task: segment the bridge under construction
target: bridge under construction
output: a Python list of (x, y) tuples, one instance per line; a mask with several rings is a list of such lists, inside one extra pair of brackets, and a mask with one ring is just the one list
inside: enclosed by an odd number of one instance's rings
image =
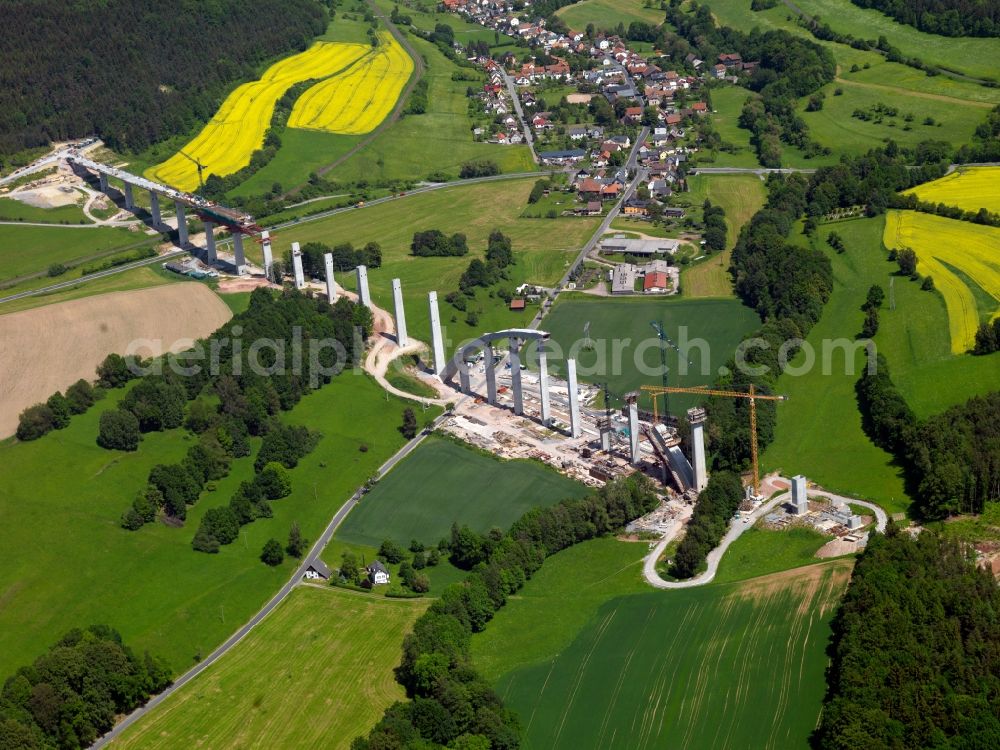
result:
[[(155, 230), (170, 229), (163, 219), (161, 200), (173, 204), (176, 219), (177, 245), (183, 249), (190, 249), (187, 219), (189, 211), (203, 222), (206, 239), (205, 261), (212, 265), (221, 266), (238, 275), (245, 273), (247, 265), (244, 247), (244, 235), (260, 241), (263, 247), (265, 272), (270, 270), (272, 255), (269, 232), (257, 225), (253, 216), (243, 211), (223, 206), (215, 202), (89, 158), (85, 152), (96, 145), (98, 141), (86, 141), (55, 151), (0, 180), (1, 185), (65, 160), (77, 175), (84, 178), (96, 176), (100, 191), (107, 195), (118, 191), (109, 184), (109, 177), (122, 182), (121, 194), (125, 209), (138, 215), (134, 190), (145, 190), (149, 193), (150, 205), (148, 224)], [(232, 261), (218, 256), (215, 234), (216, 227), (227, 230), (232, 237), (234, 253)]]

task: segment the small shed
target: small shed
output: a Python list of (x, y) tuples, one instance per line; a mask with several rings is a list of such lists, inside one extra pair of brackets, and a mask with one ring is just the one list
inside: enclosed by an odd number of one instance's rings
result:
[(524, 311), (526, 304), (525, 299), (521, 298), (513, 298), (510, 303), (510, 311)]

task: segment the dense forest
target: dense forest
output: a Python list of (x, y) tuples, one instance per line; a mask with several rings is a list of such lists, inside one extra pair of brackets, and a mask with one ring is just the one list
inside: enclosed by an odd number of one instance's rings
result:
[(649, 512), (659, 504), (651, 482), (641, 474), (610, 482), (592, 496), (526, 512), (506, 533), (496, 528), (483, 537), (465, 527), (452, 533), (451, 561), (472, 571), (463, 582), (448, 586), (416, 623), (404, 640), (402, 662), (396, 670), (397, 679), (406, 689), (410, 700), (393, 704), (366, 738), (355, 738), (351, 750), (387, 750), (391, 748), (445, 748), (516, 750), (520, 745), (520, 722), (490, 685), (472, 666), (470, 655), (471, 633), (482, 631), (495, 614), (543, 564), (546, 557), (583, 541), (618, 531), (631, 520)]
[(975, 568), (961, 547), (926, 531), (914, 539), (890, 525), (885, 536), (874, 534), (856, 564), (847, 592), (833, 622), (832, 663), (828, 671), (828, 693), (814, 745), (821, 750), (864, 748), (871, 750), (942, 748), (968, 750), (1000, 747), (1000, 647), (1000, 589), (990, 573)]
[(328, 14), (317, 0), (21, 0), (5, 0), (0, 33), (0, 157), (58, 140), (96, 134), (115, 149), (138, 150), (172, 135), (187, 132), (210, 118), (233, 83), (255, 77), (262, 62), (305, 48), (311, 39), (325, 29)]
[(898, 22), (912, 26), (922, 31), (951, 37), (968, 36), (991, 37), (1000, 36), (1000, 0), (851, 0), (854, 4), (864, 8), (874, 8), (892, 17)]
[(117, 716), (131, 711), (170, 684), (169, 673), (165, 665), (146, 653), (140, 659), (125, 645), (117, 632), (106, 626), (91, 626), (85, 630), (75, 629), (70, 631), (44, 654), (6, 680), (0, 693), (0, 748), (26, 750), (74, 750), (87, 747), (114, 725)]
[(1000, 391), (977, 397), (922, 421), (916, 418), (893, 383), (887, 363), (880, 355), (875, 369), (863, 374), (857, 385), (857, 394), (865, 431), (876, 444), (895, 455), (906, 471), (908, 482), (915, 491), (914, 512), (923, 519), (938, 519), (963, 512), (980, 513), (986, 502), (1000, 501)]

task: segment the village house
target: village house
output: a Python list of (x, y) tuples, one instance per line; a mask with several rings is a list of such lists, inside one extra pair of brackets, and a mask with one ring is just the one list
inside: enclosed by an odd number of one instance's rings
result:
[(369, 581), (374, 585), (387, 585), (390, 581), (390, 576), (388, 570), (381, 561), (377, 560), (366, 567)]
[(329, 580), (332, 574), (328, 566), (321, 560), (316, 557), (307, 567), (303, 575), (304, 580)]

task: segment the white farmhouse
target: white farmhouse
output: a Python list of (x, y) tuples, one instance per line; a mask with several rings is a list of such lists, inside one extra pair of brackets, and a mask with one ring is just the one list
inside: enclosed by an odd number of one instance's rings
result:
[(390, 578), (388, 570), (381, 561), (377, 560), (370, 565), (366, 567), (369, 579), (373, 585), (385, 585), (390, 582)]

